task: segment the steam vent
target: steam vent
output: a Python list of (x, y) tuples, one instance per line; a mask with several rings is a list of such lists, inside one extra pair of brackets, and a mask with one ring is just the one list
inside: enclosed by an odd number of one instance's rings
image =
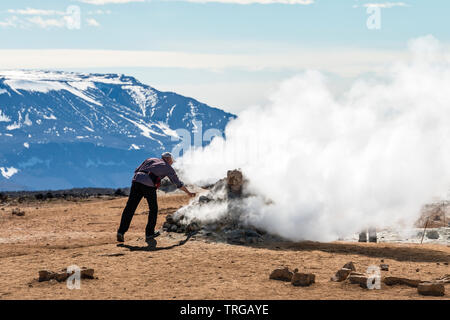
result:
[(276, 241), (280, 239), (247, 223), (245, 218), (249, 212), (244, 202), (253, 195), (246, 193), (245, 188), (247, 181), (240, 170), (228, 170), (227, 177), (216, 182), (209, 190), (206, 194), (202, 195), (186, 206), (181, 208), (172, 215), (166, 216), (166, 221), (163, 225), (163, 230), (169, 232), (183, 233), (208, 238), (220, 242), (224, 242), (232, 244), (255, 244), (266, 241)]

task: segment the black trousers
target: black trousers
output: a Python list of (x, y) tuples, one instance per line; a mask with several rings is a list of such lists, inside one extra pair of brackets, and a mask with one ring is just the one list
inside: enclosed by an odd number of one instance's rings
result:
[(131, 188), (129, 197), (126, 205), (123, 211), (119, 228), (117, 233), (125, 234), (128, 230), (132, 219), (136, 209), (140, 202), (143, 197), (145, 197), (148, 203), (149, 209), (148, 222), (146, 228), (146, 236), (150, 236), (154, 233), (155, 225), (156, 225), (158, 209), (156, 188), (145, 185), (137, 182), (133, 182)]

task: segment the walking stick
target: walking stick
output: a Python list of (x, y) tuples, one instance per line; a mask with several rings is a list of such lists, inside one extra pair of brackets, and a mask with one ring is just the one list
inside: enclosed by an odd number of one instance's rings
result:
[(429, 218), (430, 217), (428, 217), (425, 224), (424, 230), (422, 235), (421, 244), (422, 244), (424, 237), (428, 222)]

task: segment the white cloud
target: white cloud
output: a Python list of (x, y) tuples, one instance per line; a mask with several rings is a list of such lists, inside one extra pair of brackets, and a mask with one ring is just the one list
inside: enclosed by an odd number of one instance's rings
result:
[[(368, 3), (361, 5), (363, 7), (373, 7), (384, 8), (403, 7), (408, 7), (409, 5), (403, 2), (387, 2), (383, 3)], [(354, 5), (353, 7), (355, 8), (360, 7), (360, 5)]]
[(86, 19), (86, 21), (89, 26), (98, 27), (100, 26), (100, 23), (93, 18), (90, 18)]
[(112, 13), (112, 11), (110, 10), (102, 10), (98, 9), (100, 10), (88, 11), (88, 15), (108, 15)]
[(66, 22), (64, 18), (60, 19), (45, 19), (40, 16), (35, 16), (33, 17), (25, 19), (32, 24), (41, 28), (58, 27), (64, 27), (66, 26)]
[(115, 4), (121, 4), (133, 2), (143, 2), (146, 0), (77, 0), (80, 2), (95, 5)]
[(19, 19), (15, 16), (8, 18), (4, 21), (0, 21), (0, 28), (17, 27)]
[(5, 21), (0, 21), (0, 28), (5, 28), (9, 27), (16, 28), (22, 28), (26, 29), (36, 27), (47, 29), (48, 28), (54, 27), (58, 28), (67, 27), (74, 24), (74, 19), (77, 18), (71, 10), (63, 11), (39, 9), (28, 7), (24, 9), (9, 9), (7, 12), (15, 15), (6, 19)]
[(212, 54), (166, 51), (136, 51), (114, 50), (79, 50), (73, 49), (21, 50), (0, 50), (0, 60), (3, 68), (99, 68), (122, 67), (160, 67), (215, 70), (222, 70), (228, 68), (238, 68), (252, 71), (257, 70), (294, 70), (315, 69), (335, 73), (346, 76), (351, 76), (365, 72), (376, 72), (386, 64), (392, 61), (405, 58), (406, 52), (399, 50), (341, 49), (332, 47), (328, 50), (297, 48), (288, 51), (268, 54)]
[(8, 12), (9, 13), (21, 15), (40, 15), (38, 16), (45, 15), (65, 15), (66, 13), (62, 11), (50, 10), (39, 9), (31, 8), (27, 7), (26, 9), (9, 9)]
[[(197, 3), (207, 3), (212, 2), (219, 3), (240, 4), (244, 5), (249, 4), (272, 4), (276, 3), (283, 4), (296, 4), (307, 5), (311, 4), (315, 2), (315, 0), (180, 0), (183, 1)], [(94, 5), (117, 4), (121, 4), (133, 2), (143, 2), (146, 0), (77, 0), (80, 2)]]
[(313, 4), (315, 0), (186, 0), (187, 2), (202, 3), (214, 2), (219, 3), (240, 4), (244, 5), (249, 4), (273, 4), (277, 3), (282, 4), (297, 4), (306, 5)]

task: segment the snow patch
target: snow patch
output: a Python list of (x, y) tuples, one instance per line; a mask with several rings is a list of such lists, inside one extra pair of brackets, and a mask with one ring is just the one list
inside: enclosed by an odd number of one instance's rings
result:
[(123, 116), (119, 114), (119, 116), (135, 125), (135, 126), (141, 130), (141, 135), (150, 139), (156, 141), (161, 144), (162, 143), (158, 140), (152, 137), (151, 134), (153, 134), (162, 136), (161, 134), (156, 132), (149, 127), (144, 124), (136, 122)]
[(146, 110), (148, 106), (151, 107), (155, 106), (157, 102), (157, 96), (155, 92), (153, 90), (137, 86), (122, 86), (122, 89), (127, 90), (131, 97), (133, 98), (136, 103), (140, 108), (143, 116), (146, 116)]
[(7, 126), (6, 129), (10, 131), (21, 128), (21, 125), (19, 121), (19, 123), (15, 122), (12, 124)]
[(0, 122), (10, 122), (11, 120), (7, 115), (3, 113), (1, 109), (0, 110)]
[(140, 150), (140, 147), (134, 144), (131, 144), (131, 145), (128, 150)]
[(77, 81), (75, 82), (69, 82), (68, 84), (74, 88), (79, 90), (84, 91), (88, 90), (89, 88), (94, 89), (96, 89), (96, 87), (94, 83), (90, 81)]
[(172, 129), (166, 124), (162, 122), (157, 122), (159, 123), (154, 125), (161, 129), (164, 133), (165, 134), (172, 137), (177, 139), (178, 140), (180, 138), (176, 131)]
[[(50, 116), (44, 115), (43, 116), (44, 119), (49, 120), (57, 120), (56, 115), (55, 117), (52, 113)], [(39, 123), (40, 125), (40, 122)]]
[[(65, 90), (80, 98), (89, 102), (97, 105), (102, 106), (101, 104), (86, 95), (81, 91), (73, 86), (67, 84), (62, 82), (55, 81), (51, 81), (35, 80), (36, 81), (19, 79), (20, 80), (6, 80), (3, 82), (16, 92), (21, 93), (17, 90), (29, 91), (34, 92), (47, 93), (51, 91), (56, 91)], [(85, 87), (85, 84), (81, 84), (81, 87)]]
[(7, 167), (0, 167), (0, 172), (3, 177), (7, 179), (10, 179), (14, 174), (18, 173), (19, 170), (13, 167), (5, 168)]
[(32, 124), (31, 120), (29, 118), (29, 114), (27, 113), (25, 117), (25, 119), (23, 123), (24, 125), (31, 126)]

